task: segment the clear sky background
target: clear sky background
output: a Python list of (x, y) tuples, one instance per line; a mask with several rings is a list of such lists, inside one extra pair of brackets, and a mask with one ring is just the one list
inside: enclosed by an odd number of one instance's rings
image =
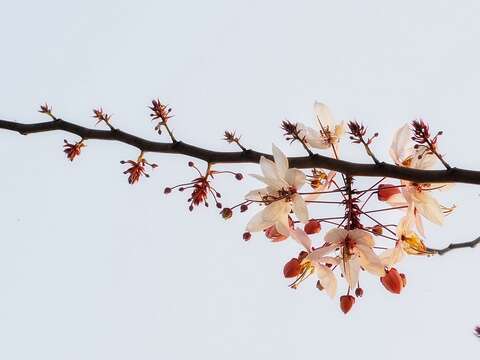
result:
[[(392, 359), (421, 358), (444, 359), (479, 359), (480, 341), (471, 334), (480, 320), (479, 249), (457, 251), (441, 258), (409, 258), (399, 266), (410, 282), (399, 297), (386, 292), (375, 278), (362, 276), (365, 295), (346, 317), (334, 302), (316, 290), (312, 279), (293, 292), (282, 277), (282, 265), (299, 249), (292, 243), (271, 244), (259, 235), (246, 244), (240, 237), (252, 211), (225, 223), (214, 209), (187, 210), (186, 194), (163, 195), (164, 186), (183, 182), (193, 175), (184, 156), (148, 155), (160, 167), (134, 188), (127, 183), (120, 160), (137, 157), (136, 149), (117, 143), (90, 141), (78, 161), (69, 163), (62, 152), (62, 139), (76, 140), (71, 134), (53, 133), (26, 136), (0, 131), (0, 156), (2, 163), (0, 220), (0, 358), (9, 360), (46, 359), (248, 359), (347, 358)], [(273, 141), (292, 156), (302, 152), (282, 139), (279, 123), (284, 119), (313, 122), (312, 105), (315, 99), (328, 103), (338, 119), (362, 121), (381, 135), (374, 148), (379, 158), (387, 159), (387, 148), (395, 129), (420, 115), (445, 133), (441, 145), (451, 165), (479, 169), (478, 134), (480, 3), (476, 1), (135, 1), (42, 1), (5, 2), (0, 13), (0, 118), (29, 122), (45, 120), (36, 110), (46, 100), (61, 118), (92, 127), (91, 109), (100, 106), (113, 115), (115, 127), (156, 140), (146, 106), (156, 96), (174, 106), (172, 124), (179, 139), (214, 149), (232, 149), (220, 140), (225, 129), (234, 129), (241, 133), (246, 146), (269, 152)], [(479, 189), (472, 186), (458, 186), (440, 198), (459, 207), (442, 228), (428, 225), (428, 244), (437, 247), (478, 237)], [(247, 190), (260, 185), (251, 178), (241, 183), (227, 178), (217, 181), (226, 205), (238, 202)], [(370, 161), (358, 148), (346, 144), (343, 156), (349, 160)], [(244, 172), (257, 172), (257, 166), (240, 166)]]

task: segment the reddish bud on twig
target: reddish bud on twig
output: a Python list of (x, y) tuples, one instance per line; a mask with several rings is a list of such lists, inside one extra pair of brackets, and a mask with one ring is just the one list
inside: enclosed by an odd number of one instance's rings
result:
[(382, 276), (380, 280), (383, 286), (389, 291), (395, 294), (400, 294), (401, 291), (404, 286), (404, 281), (403, 281), (401, 276), (395, 268), (391, 268), (390, 270), (386, 270), (386, 275)]
[(398, 187), (392, 184), (380, 184), (378, 187), (378, 200), (381, 201), (387, 201), (393, 196), (400, 193), (400, 191)]
[(293, 258), (290, 260), (284, 265), (283, 272), (285, 278), (289, 278), (296, 277), (300, 274), (302, 269), (300, 261), (296, 258)]
[(309, 235), (317, 233), (319, 233), (321, 229), (321, 225), (319, 221), (317, 220), (313, 220), (313, 219), (309, 221), (304, 225), (304, 229), (305, 233), (309, 234)]
[[(132, 160), (123, 160), (119, 162), (122, 164), (128, 164), (131, 166), (122, 173), (129, 174), (128, 179), (128, 183), (132, 185), (138, 182), (141, 176), (149, 177), (150, 175), (146, 173), (145, 166), (148, 165), (153, 169), (159, 166), (158, 165), (147, 162), (143, 155), (143, 151), (139, 156), (136, 161)], [(163, 191), (166, 193), (168, 192)]]
[(350, 311), (355, 302), (355, 298), (351, 295), (344, 295), (340, 297), (340, 307), (343, 313), (346, 314)]
[(243, 233), (243, 240), (245, 241), (249, 241), (251, 238), (251, 234), (250, 232), (247, 232)]
[(69, 143), (65, 138), (64, 141), (64, 150), (63, 150), (69, 160), (72, 161), (78, 156), (79, 156), (83, 147), (86, 146), (83, 142), (83, 138), (81, 141), (74, 143)]

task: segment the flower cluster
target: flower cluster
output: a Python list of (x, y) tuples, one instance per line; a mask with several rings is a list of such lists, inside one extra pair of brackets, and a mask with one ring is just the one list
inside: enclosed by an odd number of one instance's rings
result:
[[(422, 240), (425, 236), (424, 219), (439, 225), (443, 223), (445, 215), (453, 209), (440, 205), (433, 195), (434, 190), (447, 190), (447, 184), (417, 183), (403, 180), (398, 184), (387, 183), (385, 177), (365, 189), (357, 189), (354, 177), (313, 168), (310, 175), (289, 166), (289, 160), (277, 146), (272, 145), (272, 159), (260, 158), (261, 175), (250, 175), (263, 183), (264, 187), (247, 192), (243, 202), (221, 213), (227, 219), (233, 215), (232, 210), (238, 207), (244, 212), (257, 203), (261, 208), (247, 224), (243, 238), (249, 241), (253, 233), (262, 232), (272, 243), (293, 239), (301, 248), (300, 252), (283, 266), (284, 277), (293, 279), (289, 286), (295, 289), (305, 280), (315, 273), (317, 278), (316, 287), (334, 299), (339, 287), (338, 275), (345, 281), (344, 292), (339, 299), (341, 311), (348, 313), (358, 299), (364, 295), (364, 290), (360, 285), (360, 276), (365, 272), (377, 277), (381, 285), (392, 294), (400, 294), (407, 283), (406, 275), (396, 268), (404, 256), (433, 254)], [(390, 154), (394, 162), (399, 166), (417, 169), (431, 169), (438, 162), (438, 135), (432, 138), (425, 122), (415, 121), (402, 127), (396, 132), (390, 148)], [(335, 122), (327, 105), (314, 103), (315, 118), (319, 125), (318, 129), (284, 120), (282, 126), (288, 141), (297, 140), (310, 149), (331, 149), (335, 157), (339, 157), (338, 146), (345, 131), (343, 122)], [(377, 162), (369, 146), (378, 133), (366, 139), (366, 127), (353, 121), (348, 123), (350, 139), (354, 144), (363, 144), (369, 156)], [(343, 214), (329, 217), (315, 217), (313, 205), (334, 209), (343, 208)], [(399, 215), (397, 224), (383, 223), (377, 215), (396, 210)], [(377, 204), (387, 204), (368, 209), (376, 198)], [(302, 189), (309, 182), (311, 190)]]
[[(429, 256), (435, 252), (425, 244), (425, 220), (437, 225), (442, 225), (455, 206), (443, 206), (435, 197), (435, 191), (447, 191), (452, 185), (440, 183), (421, 183), (402, 179), (396, 183), (383, 178), (370, 185), (358, 185), (358, 180), (350, 175), (318, 168), (302, 170), (290, 166), (289, 158), (276, 146), (272, 144), (272, 156), (263, 156), (259, 159), (261, 174), (251, 174), (253, 178), (262, 183), (262, 187), (249, 191), (241, 202), (234, 206), (224, 208), (220, 200), (222, 196), (213, 184), (217, 175), (228, 174), (239, 180), (244, 179), (241, 173), (217, 169), (218, 164), (209, 163), (203, 172), (191, 160), (187, 165), (196, 172), (191, 181), (165, 188), (163, 193), (168, 194), (175, 190), (190, 193), (187, 202), (190, 211), (203, 204), (207, 208), (211, 202), (218, 208), (223, 219), (230, 219), (236, 211), (244, 213), (257, 206), (258, 210), (246, 224), (243, 240), (249, 241), (254, 233), (260, 233), (272, 242), (278, 243), (292, 239), (300, 248), (299, 252), (284, 264), (283, 276), (291, 280), (289, 287), (296, 289), (313, 274), (317, 277), (316, 287), (333, 299), (340, 293), (339, 304), (342, 311), (347, 314), (366, 291), (359, 284), (364, 272), (378, 277), (378, 283), (391, 293), (400, 294), (407, 284), (407, 276), (398, 269), (400, 261), (406, 256)], [(340, 159), (340, 143), (345, 134), (349, 134), (352, 143), (362, 145), (367, 154), (376, 164), (380, 164), (370, 147), (378, 133), (368, 137), (366, 127), (356, 121), (345, 123), (334, 120), (330, 110), (325, 104), (314, 102), (314, 120), (319, 125), (313, 127), (285, 120), (280, 124), (286, 139), (291, 143), (300, 143), (312, 159), (317, 155), (312, 151), (328, 150), (335, 159)], [(427, 123), (420, 119), (405, 125), (396, 131), (389, 149), (390, 157), (397, 166), (417, 170), (428, 170), (440, 165), (450, 169), (439, 149), (439, 131), (434, 137)], [(154, 169), (157, 165), (146, 160), (136, 137), (132, 142), (141, 149), (137, 160), (120, 161), (129, 166), (124, 172), (128, 177), (129, 184), (136, 184), (142, 176), (148, 177), (147, 165)], [(170, 106), (153, 99), (150, 117), (158, 122), (154, 129), (159, 132), (164, 128), (172, 140), (171, 148), (179, 145), (167, 123), (172, 116)], [(64, 140), (64, 153), (71, 162), (79, 156), (88, 136), (87, 132), (84, 138), (74, 143)], [(110, 135), (123, 134), (110, 125), (111, 117), (100, 108), (92, 110), (97, 123), (103, 122), (111, 129)], [(240, 136), (231, 131), (225, 131), (224, 140), (239, 147), (241, 156), (253, 154), (240, 143)], [(396, 222), (386, 221), (378, 217), (386, 212), (399, 214)], [(46, 104), (41, 106), (40, 112), (61, 123), (52, 113), (52, 108)], [(325, 216), (324, 211), (338, 213)]]
[(86, 146), (83, 140), (83, 139), (79, 141), (74, 143), (69, 143), (65, 138), (64, 141), (64, 150), (63, 150), (69, 160), (72, 161), (78, 156), (79, 156), (83, 147)]
[(110, 122), (111, 120), (111, 115), (107, 114), (102, 108), (97, 108), (99, 109), (93, 109), (93, 118), (97, 119), (96, 125), (97, 125), (102, 122), (104, 122), (110, 129), (114, 129), (113, 128)]
[(162, 132), (160, 127), (164, 126), (168, 129), (167, 121), (174, 116), (171, 115), (172, 109), (168, 106), (170, 105), (162, 104), (159, 99), (156, 100), (152, 100), (152, 104), (149, 108), (152, 112), (150, 115), (153, 120), (159, 120), (155, 127), (155, 129), (160, 135)]
[[(205, 207), (209, 207), (208, 197), (211, 196), (217, 208), (221, 209), (223, 206), (219, 199), (221, 198), (221, 193), (215, 189), (212, 184), (212, 181), (217, 174), (231, 174), (238, 180), (242, 180), (244, 176), (240, 173), (236, 173), (229, 171), (225, 171), (213, 170), (210, 163), (204, 175), (192, 161), (188, 162), (188, 166), (194, 169), (198, 176), (189, 182), (176, 185), (172, 187), (167, 187), (163, 190), (165, 194), (170, 194), (175, 189), (181, 192), (191, 189), (192, 191), (190, 196), (187, 200), (189, 204), (189, 210), (193, 212), (193, 209), (203, 203)], [(228, 208), (224, 208), (221, 213), (224, 218), (226, 219), (230, 218), (232, 214), (232, 210)]]
[(138, 182), (141, 177), (144, 176), (148, 178), (150, 175), (146, 172), (145, 168), (147, 165), (154, 169), (159, 166), (154, 163), (150, 163), (144, 158), (144, 154), (142, 151), (136, 160), (123, 160), (119, 162), (122, 164), (127, 164), (131, 166), (122, 173), (128, 174), (128, 183), (132, 185)]

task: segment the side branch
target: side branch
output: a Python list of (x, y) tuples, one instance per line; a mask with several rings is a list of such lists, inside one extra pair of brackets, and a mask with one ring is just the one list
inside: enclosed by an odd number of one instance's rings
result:
[[(4, 129), (17, 132), (23, 135), (34, 133), (54, 131), (64, 131), (75, 134), (86, 140), (87, 139), (109, 140), (122, 142), (137, 148), (141, 151), (146, 152), (181, 154), (200, 159), (210, 163), (259, 163), (261, 155), (271, 159), (271, 155), (262, 153), (252, 150), (247, 150), (236, 152), (222, 152), (205, 149), (179, 141), (171, 143), (156, 142), (135, 136), (117, 129), (103, 130), (97, 130), (84, 127), (59, 119), (52, 121), (39, 123), (27, 124), (4, 120), (0, 120), (0, 129)], [(304, 157), (289, 157), (290, 165), (297, 168), (322, 168), (336, 171), (349, 175), (356, 176), (385, 177), (401, 179), (422, 183), (453, 182), (459, 183), (480, 184), (480, 171), (453, 168), (446, 170), (421, 170), (396, 166), (382, 162), (378, 164), (368, 164), (354, 163), (336, 159), (317, 154)]]
[(442, 249), (433, 249), (429, 248), (426, 250), (430, 251), (435, 254), (442, 255), (443, 255), (448, 252), (456, 249), (465, 248), (473, 248), (477, 246), (480, 242), (480, 236), (474, 240), (467, 242), (457, 243), (453, 243)]

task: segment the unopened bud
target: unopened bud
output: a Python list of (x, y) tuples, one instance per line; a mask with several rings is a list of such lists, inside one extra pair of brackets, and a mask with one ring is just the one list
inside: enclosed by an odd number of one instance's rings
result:
[(231, 218), (233, 214), (233, 211), (229, 208), (224, 208), (221, 212), (221, 216), (226, 220)]
[(166, 187), (164, 190), (164, 194), (168, 194), (171, 193), (172, 189), (170, 187)]
[(340, 307), (343, 313), (346, 314), (350, 311), (352, 307), (355, 302), (355, 298), (351, 295), (344, 295), (340, 297)]
[(386, 201), (390, 199), (393, 196), (400, 193), (400, 192), (399, 188), (394, 185), (390, 184), (380, 184), (378, 188), (378, 200), (381, 201)]
[(247, 232), (243, 233), (243, 240), (245, 241), (249, 241), (251, 238), (251, 234), (250, 232)]
[(310, 235), (312, 234), (319, 233), (321, 229), (321, 225), (319, 221), (318, 220), (314, 220), (312, 219), (305, 224), (304, 229), (305, 233)]
[(378, 225), (376, 225), (371, 228), (372, 232), (376, 235), (381, 235), (383, 234), (383, 230), (382, 226)]
[(310, 184), (313, 189), (318, 189), (321, 185), (321, 181), (317, 179), (313, 179), (315, 180), (311, 180)]
[(384, 287), (389, 291), (395, 294), (400, 294), (401, 291), (403, 287), (403, 281), (401, 276), (395, 268), (391, 268), (391, 269), (386, 271), (386, 275), (381, 277), (380, 280)]
[(248, 210), (248, 206), (244, 204), (243, 203), (240, 207), (240, 212), (244, 212)]
[(243, 175), (241, 173), (237, 173), (236, 172), (235, 177), (237, 180), (242, 180), (243, 179)]
[(355, 289), (355, 295), (357, 298), (362, 297), (364, 292), (362, 288), (359, 287)]
[(284, 277), (287, 278), (297, 277), (301, 272), (301, 265), (300, 261), (296, 258), (293, 258), (285, 264), (283, 270)]

